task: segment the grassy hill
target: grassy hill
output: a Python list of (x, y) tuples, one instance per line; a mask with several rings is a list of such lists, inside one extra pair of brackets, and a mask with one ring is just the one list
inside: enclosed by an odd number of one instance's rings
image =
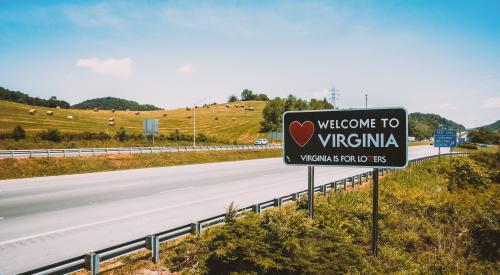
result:
[(96, 108), (102, 110), (113, 110), (111, 109), (120, 110), (126, 110), (128, 109), (134, 111), (146, 111), (161, 110), (161, 108), (155, 106), (150, 104), (140, 104), (134, 101), (119, 98), (111, 97), (105, 97), (101, 98), (97, 98), (83, 101), (83, 102), (73, 105), (72, 108), (77, 109), (83, 109), (92, 110)]
[(496, 122), (483, 126), (484, 127), (494, 131), (500, 131), (500, 120), (497, 120)]
[(435, 129), (437, 129), (441, 126), (450, 129), (464, 130), (466, 128), (464, 126), (453, 121), (440, 116), (436, 114), (426, 114), (417, 112), (409, 114), (408, 123), (409, 136), (413, 136), (418, 139), (422, 139), (432, 137)]
[[(113, 113), (107, 110), (100, 110), (96, 113), (92, 110), (64, 109), (37, 107), (6, 101), (0, 100), (0, 133), (11, 132), (16, 125), (20, 125), (30, 134), (45, 131), (49, 128), (56, 128), (64, 132), (103, 132), (113, 135), (120, 127), (124, 127), (129, 133), (142, 133), (142, 121), (146, 118), (160, 118), (160, 134), (168, 134), (177, 130), (185, 134), (192, 134), (193, 124), (193, 118), (187, 118), (193, 115), (193, 110), (180, 109), (140, 112), (139, 116), (132, 111), (117, 111)], [(229, 102), (229, 109), (223, 104), (196, 109), (196, 125), (197, 133), (203, 133), (208, 136), (232, 142), (244, 143), (253, 141), (259, 134), (259, 124), (265, 103), (259, 101)], [(238, 108), (234, 106), (243, 104), (253, 106), (255, 111), (247, 111), (242, 108)], [(115, 118), (116, 126), (108, 126), (108, 118)], [(29, 110), (35, 108), (39, 111), (36, 115), (30, 115)], [(53, 116), (46, 115), (46, 111), (54, 111)], [(73, 116), (72, 120), (66, 116)]]

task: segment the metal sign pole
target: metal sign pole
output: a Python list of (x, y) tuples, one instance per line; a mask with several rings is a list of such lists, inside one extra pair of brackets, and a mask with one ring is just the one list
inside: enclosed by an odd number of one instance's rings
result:
[(372, 208), (373, 206), (372, 212), (373, 210), (372, 219), (372, 245), (371, 249), (372, 251), (372, 255), (376, 257), (377, 255), (378, 232), (378, 177), (379, 173), (378, 168), (374, 168), (373, 171), (373, 194), (372, 198), (373, 204)]
[(310, 218), (314, 218), (314, 166), (308, 166), (308, 196), (307, 201), (308, 205), (309, 215)]

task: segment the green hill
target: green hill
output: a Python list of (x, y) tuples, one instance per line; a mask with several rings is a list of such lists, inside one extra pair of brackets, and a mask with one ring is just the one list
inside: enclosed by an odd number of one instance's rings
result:
[(435, 130), (441, 127), (450, 129), (465, 130), (464, 126), (453, 121), (442, 117), (436, 114), (427, 114), (417, 112), (409, 114), (409, 118), (408, 126), (409, 136), (413, 136), (419, 139), (423, 139), (432, 137)]
[(121, 110), (144, 111), (162, 110), (161, 108), (148, 104), (140, 104), (134, 101), (124, 99), (112, 97), (104, 97), (102, 98), (97, 98), (83, 101), (83, 102), (73, 105), (72, 108), (79, 109), (94, 109), (96, 108), (102, 110), (112, 110), (110, 109)]
[(4, 100), (14, 102), (35, 106), (49, 107), (53, 108), (58, 107), (67, 109), (71, 106), (67, 101), (59, 100), (54, 96), (48, 99), (43, 99), (36, 97), (32, 97), (27, 94), (17, 91), (12, 91), (2, 87), (0, 87), (0, 100)]
[(495, 131), (500, 131), (500, 120), (497, 120), (496, 122), (483, 126), (485, 128)]

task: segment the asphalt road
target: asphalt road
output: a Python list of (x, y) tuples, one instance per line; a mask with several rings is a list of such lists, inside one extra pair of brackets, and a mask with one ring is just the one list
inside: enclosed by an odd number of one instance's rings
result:
[[(237, 206), (244, 207), (302, 190), (307, 188), (307, 167), (295, 167), (285, 166), (280, 158), (267, 159), (130, 170), (96, 173), (0, 181), (0, 273), (7, 275), (25, 271), (110, 246), (223, 213), (230, 202), (234, 201)], [(333, 168), (317, 167), (315, 177), (317, 185), (370, 170), (365, 168)], [(437, 154), (437, 149), (430, 146), (409, 147), (409, 159)]]

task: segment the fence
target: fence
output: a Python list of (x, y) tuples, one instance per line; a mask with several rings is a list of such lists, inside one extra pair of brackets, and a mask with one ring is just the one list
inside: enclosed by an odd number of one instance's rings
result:
[[(225, 218), (225, 214), (220, 214), (215, 216), (161, 232), (100, 250), (66, 260), (22, 273), (19, 275), (36, 274), (63, 274), (77, 271), (81, 269), (86, 269), (92, 274), (99, 274), (99, 263), (133, 252), (145, 249), (151, 251), (151, 260), (156, 263), (159, 261), (159, 244), (166, 241), (190, 234), (200, 234), (203, 230), (215, 225), (223, 223)], [(360, 186), (363, 182), (367, 182), (372, 176), (372, 171), (367, 172), (355, 175), (328, 183), (315, 187), (314, 192), (326, 195), (329, 190), (335, 192), (339, 189), (355, 188), (356, 184)], [(239, 209), (237, 215), (250, 211), (260, 213), (265, 210), (272, 207), (279, 207), (286, 202), (298, 200), (302, 195), (307, 193), (307, 189), (289, 195), (277, 198)], [(435, 155), (414, 159), (409, 161), (409, 165), (417, 164), (439, 156)], [(441, 154), (441, 156), (466, 156), (466, 153), (450, 153), (448, 154)], [(390, 169), (384, 168), (378, 170), (381, 175), (397, 169)]]
[(187, 146), (165, 147), (137, 147), (105, 148), (89, 148), (67, 149), (47, 149), (25, 150), (0, 150), (0, 158), (20, 158), (43, 157), (59, 157), (82, 156), (91, 156), (113, 154), (132, 154), (153, 153), (176, 152), (203, 151), (241, 150), (279, 149), (283, 146), (280, 144), (270, 144), (268, 145), (234, 145), (212, 146)]

